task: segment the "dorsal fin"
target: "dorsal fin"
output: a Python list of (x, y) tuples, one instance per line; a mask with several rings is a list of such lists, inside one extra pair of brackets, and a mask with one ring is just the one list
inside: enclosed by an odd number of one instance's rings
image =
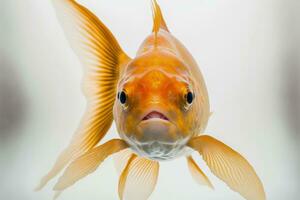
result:
[(155, 42), (156, 40), (157, 34), (160, 29), (164, 29), (164, 30), (169, 32), (168, 28), (163, 17), (160, 7), (157, 2), (156, 0), (152, 0), (152, 4), (153, 20), (153, 28), (152, 32), (156, 33), (155, 34)]

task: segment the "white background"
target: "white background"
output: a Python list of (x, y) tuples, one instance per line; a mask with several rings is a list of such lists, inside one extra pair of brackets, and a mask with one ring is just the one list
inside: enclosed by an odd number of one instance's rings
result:
[[(297, 200), (300, 183), (299, 146), (299, 122), (299, 35), (299, 3), (295, 0), (229, 0), (225, 1), (209, 0), (159, 0), (170, 31), (184, 43), (198, 62), (207, 83), (211, 101), (211, 108), (214, 113), (211, 118), (206, 132), (221, 140), (243, 154), (254, 167), (262, 180), (269, 200)], [(40, 178), (49, 170), (59, 153), (68, 143), (78, 124), (85, 107), (85, 100), (80, 89), (80, 85), (82, 73), (80, 64), (67, 42), (54, 12), (51, 1), (31, 0), (0, 0), (0, 165), (1, 169), (0, 182), (0, 200), (46, 200), (52, 198), (53, 181), (39, 193), (32, 192)], [(96, 14), (112, 31), (123, 48), (129, 55), (134, 56), (139, 45), (152, 29), (152, 19), (149, 0), (88, 0), (80, 1)], [(212, 175), (196, 153), (193, 155), (212, 181), (215, 187), (214, 191), (193, 182), (183, 158), (174, 161), (161, 163), (161, 169), (157, 187), (150, 199), (155, 200), (203, 199), (208, 200), (241, 200), (241, 197)], [(112, 200), (117, 199), (117, 178), (112, 159), (108, 159), (97, 171), (64, 192), (60, 199), (65, 200), (99, 199)], [(115, 126), (113, 126), (104, 140), (117, 137)]]

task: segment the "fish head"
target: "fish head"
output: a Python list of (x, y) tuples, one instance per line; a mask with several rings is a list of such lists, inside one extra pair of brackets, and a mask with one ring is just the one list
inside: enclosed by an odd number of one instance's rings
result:
[(194, 91), (194, 84), (190, 77), (190, 73), (185, 65), (182, 61), (171, 54), (166, 52), (161, 52), (156, 54), (144, 55), (132, 61), (127, 68), (118, 85), (118, 91), (114, 109), (114, 115), (116, 123), (120, 136), (137, 149), (145, 154), (149, 154), (157, 156), (154, 151), (161, 156), (165, 156), (172, 153), (176, 146), (180, 147), (187, 142), (194, 133), (197, 120), (195, 118), (197, 114), (194, 102), (196, 97)]

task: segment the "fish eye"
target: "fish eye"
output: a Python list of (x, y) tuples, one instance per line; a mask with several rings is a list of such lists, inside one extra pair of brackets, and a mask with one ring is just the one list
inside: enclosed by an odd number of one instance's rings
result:
[(185, 96), (186, 100), (188, 104), (192, 104), (192, 103), (194, 99), (194, 94), (190, 91), (189, 90)]
[(118, 98), (121, 104), (125, 104), (127, 100), (127, 95), (125, 91), (122, 91), (118, 93)]

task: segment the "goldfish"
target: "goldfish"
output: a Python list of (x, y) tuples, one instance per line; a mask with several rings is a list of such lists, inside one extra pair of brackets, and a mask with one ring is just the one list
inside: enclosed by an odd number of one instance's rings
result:
[[(262, 182), (249, 162), (235, 150), (211, 136), (204, 133), (211, 114), (208, 93), (204, 79), (196, 62), (184, 45), (171, 33), (163, 17), (161, 9), (156, 0), (152, 0), (153, 22), (152, 32), (146, 38), (138, 49), (136, 56), (132, 58), (125, 53), (111, 32), (96, 15), (74, 0), (52, 0), (59, 20), (71, 45), (83, 65), (83, 92), (87, 100), (87, 107), (79, 126), (68, 147), (60, 154), (51, 170), (44, 176), (36, 189), (40, 190), (52, 179), (64, 170), (54, 187), (57, 197), (67, 188), (71, 186), (81, 179), (94, 172), (106, 158), (114, 155), (116, 167), (119, 173), (118, 195), (121, 200), (147, 200), (155, 188), (159, 172), (159, 162), (168, 161), (184, 156), (192, 176), (198, 183), (213, 188), (213, 184), (192, 157), (192, 152), (198, 152), (213, 174), (227, 184), (233, 191), (237, 192), (244, 198), (248, 200), (265, 200), (266, 198)], [(110, 129), (114, 121), (120, 137), (100, 144), (102, 139)]]

